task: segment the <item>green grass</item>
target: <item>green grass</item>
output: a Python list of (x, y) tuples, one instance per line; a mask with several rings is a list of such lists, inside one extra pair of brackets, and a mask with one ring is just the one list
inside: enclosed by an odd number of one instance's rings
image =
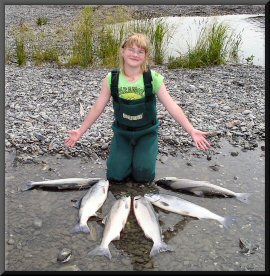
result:
[(75, 31), (73, 36), (72, 51), (71, 57), (66, 65), (69, 66), (77, 66), (86, 67), (92, 65), (93, 61), (93, 35), (92, 14), (93, 12), (91, 7), (88, 6), (83, 9), (78, 24), (75, 25)]
[(238, 58), (239, 46), (241, 42), (241, 37), (231, 34), (228, 26), (221, 23), (220, 24), (215, 23), (214, 22), (210, 28), (205, 27), (200, 34), (195, 46), (196, 47), (191, 48), (188, 44), (188, 50), (187, 54), (169, 58), (168, 69), (179, 68), (197, 68), (207, 66), (212, 66), (224, 64), (230, 61), (236, 61)]
[(55, 48), (48, 48), (50, 49), (41, 50), (37, 50), (34, 52), (33, 57), (32, 57), (35, 62), (35, 65), (39, 65), (44, 62), (57, 62), (55, 63), (59, 64), (59, 54), (57, 49)]
[(27, 57), (25, 47), (25, 40), (23, 35), (21, 36), (17, 36), (15, 39), (15, 50), (16, 54), (17, 62), (19, 66), (22, 66), (26, 64)]
[(111, 68), (116, 67), (118, 66), (119, 62), (119, 49), (121, 45), (122, 41), (124, 37), (124, 28), (122, 25), (114, 27), (110, 26), (104, 27), (99, 31), (97, 40), (98, 40), (97, 46), (97, 50), (96, 52), (99, 60), (102, 66)]
[(168, 45), (169, 34), (171, 31), (166, 23), (162, 20), (158, 20), (156, 23), (156, 24), (153, 29), (154, 29), (154, 35), (153, 33), (154, 39), (153, 38), (154, 48), (154, 54), (153, 52), (154, 58), (154, 62), (157, 64), (163, 64), (166, 52), (166, 49)]
[(45, 17), (38, 17), (36, 21), (36, 24), (39, 26), (46, 25), (48, 23), (48, 19)]

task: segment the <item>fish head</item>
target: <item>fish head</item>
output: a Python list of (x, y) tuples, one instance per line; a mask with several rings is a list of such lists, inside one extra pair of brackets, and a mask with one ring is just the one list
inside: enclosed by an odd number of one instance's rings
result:
[(139, 195), (137, 197), (136, 195), (133, 199), (133, 205), (134, 209), (137, 208), (138, 204), (138, 200), (139, 202), (142, 197), (142, 196)]
[(98, 181), (97, 184), (99, 186), (103, 187), (107, 189), (109, 188), (109, 181), (104, 179), (102, 179)]
[(160, 200), (160, 195), (156, 193), (148, 193), (143, 196), (151, 202), (154, 202)]
[(161, 178), (154, 182), (157, 184), (163, 184), (168, 185), (172, 182), (176, 180), (176, 177), (165, 177)]

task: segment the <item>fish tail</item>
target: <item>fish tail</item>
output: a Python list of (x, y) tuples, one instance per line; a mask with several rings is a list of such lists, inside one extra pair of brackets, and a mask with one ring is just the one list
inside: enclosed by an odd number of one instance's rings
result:
[(25, 183), (24, 187), (21, 188), (22, 193), (24, 191), (25, 191), (29, 190), (33, 188), (33, 185), (34, 181), (29, 181)]
[(74, 228), (71, 231), (72, 234), (85, 233), (89, 234), (90, 232), (90, 230), (87, 224), (84, 224), (82, 225), (78, 223), (79, 224), (76, 224)]
[(110, 251), (108, 247), (104, 247), (98, 246), (97, 247), (89, 252), (88, 251), (88, 255), (101, 256), (105, 256), (110, 259), (112, 258), (111, 252)]
[(174, 251), (174, 248), (173, 247), (169, 245), (164, 242), (162, 242), (158, 244), (154, 244), (150, 252), (150, 255), (151, 257), (157, 255), (159, 253), (167, 251)]
[(236, 222), (236, 218), (238, 217), (235, 216), (225, 216), (221, 222), (223, 226), (227, 229), (233, 224)]
[(249, 203), (249, 198), (251, 194), (252, 193), (236, 193), (236, 199), (237, 199), (242, 202), (247, 203)]

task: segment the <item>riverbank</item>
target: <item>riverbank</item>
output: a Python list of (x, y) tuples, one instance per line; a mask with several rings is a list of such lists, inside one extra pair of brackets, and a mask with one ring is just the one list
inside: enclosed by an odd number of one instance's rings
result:
[[(111, 103), (106, 107), (104, 112), (98, 120), (82, 138), (75, 148), (71, 149), (65, 148), (63, 142), (67, 136), (66, 131), (78, 127), (82, 122), (89, 109), (94, 103), (99, 94), (102, 80), (108, 73), (108, 69), (84, 69), (74, 68), (70, 69), (47, 67), (25, 67), (21, 68), (15, 65), (6, 65), (5, 125), (6, 135), (5, 145), (7, 150), (15, 148), (18, 156), (22, 162), (33, 162), (36, 156), (47, 154), (61, 154), (69, 158), (73, 156), (89, 157), (95, 159), (99, 157), (107, 159), (112, 134), (111, 125), (113, 121), (113, 111)], [(214, 136), (209, 138), (213, 146), (213, 151), (218, 148), (219, 139), (224, 136), (231, 144), (241, 147), (242, 151), (255, 149), (258, 145), (258, 141), (265, 140), (264, 105), (264, 67), (249, 65), (227, 65), (215, 67), (191, 70), (183, 69), (168, 70), (165, 65), (152, 68), (164, 75), (167, 88), (174, 99), (183, 109), (194, 126), (199, 129), (214, 132)], [(159, 136), (159, 152), (161, 156), (184, 154), (193, 149), (193, 143), (190, 137), (172, 118), (160, 103), (157, 103), (157, 110), (160, 123)], [(197, 152), (197, 156), (211, 153)]]

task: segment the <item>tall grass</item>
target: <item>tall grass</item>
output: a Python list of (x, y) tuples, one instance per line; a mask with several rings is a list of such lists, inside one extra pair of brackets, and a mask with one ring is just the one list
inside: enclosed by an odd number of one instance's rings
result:
[(98, 39), (97, 37), (98, 43), (95, 45), (97, 46), (97, 50), (96, 52), (99, 60), (102, 66), (109, 67), (109, 68), (116, 67), (118, 66), (119, 60), (119, 49), (124, 37), (124, 29), (123, 25), (118, 26), (114, 27), (110, 25), (107, 26), (102, 28), (98, 33)]
[(19, 28), (14, 31), (15, 35), (15, 50), (17, 62), (19, 66), (22, 66), (26, 64), (27, 57), (26, 50), (26, 33), (28, 30), (27, 26), (23, 23), (20, 23)]
[(228, 26), (221, 23), (214, 23), (208, 29), (207, 26), (203, 28), (195, 45), (196, 46), (192, 48), (189, 44), (187, 54), (176, 57), (170, 57), (168, 67), (170, 69), (182, 67), (183, 68), (195, 68), (207, 66), (219, 65), (227, 63), (229, 61), (238, 59), (239, 46), (241, 42), (241, 37), (235, 35), (231, 33)]
[(93, 59), (93, 32), (92, 15), (93, 11), (92, 7), (88, 6), (83, 9), (83, 10), (80, 18), (78, 24), (75, 25), (75, 31), (73, 36), (72, 53), (67, 65), (70, 66), (79, 65), (77, 66), (86, 67), (93, 64)]
[(162, 20), (157, 20), (157, 21), (154, 28), (154, 35), (153, 33), (154, 38), (152, 43), (154, 44), (154, 60), (156, 64), (162, 64), (164, 63), (164, 59), (166, 54), (166, 50), (168, 45), (169, 39), (169, 34), (173, 31), (169, 29), (168, 24), (167, 24), (161, 19)]

